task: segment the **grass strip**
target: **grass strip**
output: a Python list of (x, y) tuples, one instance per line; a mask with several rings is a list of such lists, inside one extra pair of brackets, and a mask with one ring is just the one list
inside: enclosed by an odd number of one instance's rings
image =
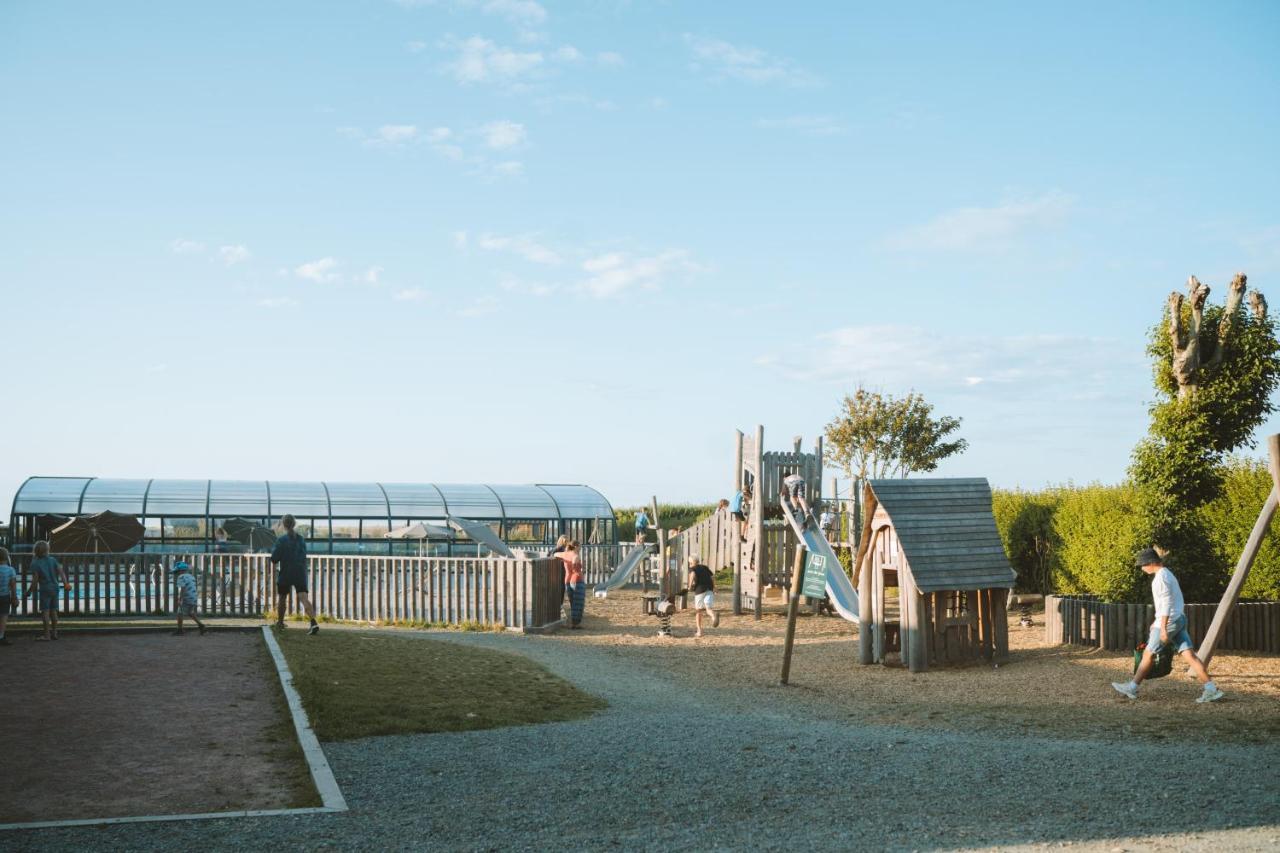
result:
[(464, 731), (577, 719), (605, 707), (605, 702), (582, 691), (532, 661), (516, 655), (445, 642), (356, 631), (330, 631), (311, 638), (300, 630), (285, 630), (276, 635), (293, 674), (295, 683), (316, 734), (323, 741), (337, 741), (384, 735)]

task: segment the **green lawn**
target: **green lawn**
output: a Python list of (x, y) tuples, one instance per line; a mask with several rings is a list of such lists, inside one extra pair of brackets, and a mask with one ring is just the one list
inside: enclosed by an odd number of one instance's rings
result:
[(319, 739), (329, 741), (348, 740), (370, 736), (471, 730), (576, 719), (605, 707), (605, 702), (587, 694), (533, 662), (516, 655), (433, 640), (381, 634), (375, 631), (323, 631), (314, 638), (294, 629), (275, 632), (294, 676), (294, 682)]

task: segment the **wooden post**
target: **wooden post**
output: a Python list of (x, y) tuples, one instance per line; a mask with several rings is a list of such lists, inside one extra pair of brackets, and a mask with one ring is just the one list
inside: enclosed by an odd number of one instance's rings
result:
[(801, 596), (800, 591), (803, 582), (805, 549), (798, 545), (795, 550), (795, 557), (793, 562), (791, 591), (788, 607), (787, 625), (784, 646), (784, 657), (781, 675), (781, 685), (788, 685), (789, 674), (794, 641), (795, 630)]
[(992, 622), (994, 649), (994, 662), (998, 664), (1008, 661), (1008, 633), (1007, 596), (1003, 590), (995, 589), (992, 593)]
[[(737, 519), (730, 517), (727, 521), (730, 527), (730, 540), (733, 544), (729, 551), (736, 556), (733, 562), (732, 604), (733, 612), (735, 616), (741, 615), (741, 575), (743, 548), (740, 539), (740, 527)], [(743, 442), (744, 436), (741, 430), (735, 430), (735, 450), (733, 492), (740, 492), (743, 487)]]
[(1273, 482), (1273, 486), (1255, 524), (1198, 652), (1198, 656), (1204, 665), (1208, 666), (1223, 629), (1229, 619), (1276, 510), (1280, 494), (1280, 435), (1273, 435), (1267, 438), (1268, 456), (1268, 466)]
[(769, 498), (765, 493), (765, 473), (763, 463), (763, 454), (764, 430), (762, 425), (757, 425), (754, 452), (754, 460), (756, 479), (753, 485), (753, 492), (751, 514), (751, 526), (754, 551), (753, 558), (757, 582), (755, 591), (754, 616), (757, 621), (762, 619), (763, 580), (765, 564), (765, 550), (763, 522), (765, 501)]
[(860, 553), (855, 565), (855, 577), (859, 596), (858, 607), (858, 646), (859, 662), (864, 665), (874, 663), (873, 636), (873, 623), (872, 581), (871, 556), (869, 552)]

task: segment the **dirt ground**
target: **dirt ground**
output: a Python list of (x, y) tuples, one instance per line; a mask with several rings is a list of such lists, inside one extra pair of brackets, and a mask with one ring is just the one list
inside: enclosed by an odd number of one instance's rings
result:
[(157, 633), (126, 635), (87, 635), (65, 632), (57, 642), (38, 642), (22, 636), (0, 650), (0, 671), (5, 681), (5, 701), (0, 723), (5, 745), (0, 784), (0, 822), (9, 822), (282, 808), (318, 804), (269, 654), (259, 633), (224, 632), (178, 637)]
[(1034, 614), (1034, 627), (1019, 627), (1016, 615), (1010, 617), (1010, 661), (996, 669), (984, 661), (961, 667), (938, 667), (916, 675), (899, 665), (860, 665), (857, 661), (857, 627), (836, 617), (800, 617), (789, 688), (779, 687), (786, 619), (780, 607), (769, 608), (759, 623), (750, 614), (734, 618), (721, 603), (721, 627), (706, 630), (703, 639), (693, 639), (693, 611), (683, 611), (673, 620), (674, 639), (656, 638), (657, 619), (643, 615), (639, 592), (623, 590), (604, 600), (589, 598), (584, 631), (562, 633), (578, 642), (598, 644), (704, 684), (732, 689), (789, 690), (824, 716), (865, 722), (965, 730), (999, 730), (1073, 738), (1136, 738), (1177, 742), (1210, 738), (1240, 743), (1268, 743), (1280, 736), (1280, 658), (1252, 653), (1224, 653), (1214, 656), (1210, 672), (1228, 697), (1207, 706), (1193, 703), (1199, 688), (1179, 664), (1167, 678), (1147, 682), (1138, 703), (1126, 699), (1110, 688), (1110, 682), (1126, 680), (1132, 669), (1132, 655), (1045, 643), (1042, 614)]

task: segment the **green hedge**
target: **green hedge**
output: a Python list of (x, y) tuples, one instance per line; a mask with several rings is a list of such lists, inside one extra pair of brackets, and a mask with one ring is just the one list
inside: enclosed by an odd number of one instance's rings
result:
[[(1096, 484), (1085, 486), (1065, 485), (1038, 491), (996, 490), (993, 495), (993, 511), (1008, 557), (1017, 574), (1018, 590), (1034, 592), (1091, 593), (1113, 601), (1140, 601), (1149, 597), (1149, 584), (1132, 565), (1134, 553), (1147, 544), (1142, 539), (1137, 488), (1132, 485), (1105, 486)], [(1272, 484), (1264, 464), (1255, 460), (1234, 459), (1225, 472), (1223, 495), (1203, 509), (1201, 517), (1217, 561), (1211, 577), (1188, 577), (1184, 568), (1179, 577), (1184, 589), (1201, 600), (1216, 602), (1227, 582)], [(1247, 599), (1280, 600), (1280, 547), (1274, 534), (1268, 534), (1242, 594)], [(1170, 566), (1179, 572), (1177, 553), (1168, 554)]]
[[(658, 510), (663, 527), (669, 529), (676, 528), (685, 529), (710, 516), (715, 510), (717, 504), (668, 504), (658, 503)], [(635, 518), (641, 507), (629, 507), (625, 508), (615, 508), (615, 516), (617, 520), (620, 541), (629, 541), (635, 538), (634, 528)], [(654, 519), (649, 517), (650, 525), (654, 524)], [(643, 507), (647, 513), (651, 515), (648, 507)]]

